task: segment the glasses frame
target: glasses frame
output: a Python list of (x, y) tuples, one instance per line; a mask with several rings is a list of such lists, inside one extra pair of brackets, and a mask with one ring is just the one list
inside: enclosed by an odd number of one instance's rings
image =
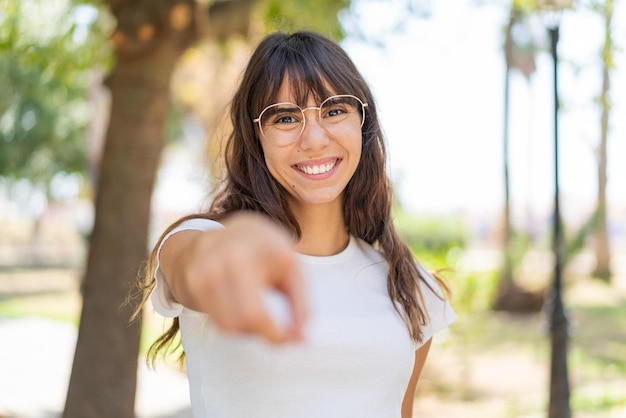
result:
[(352, 98), (356, 100), (360, 103), (361, 107), (362, 118), (360, 128), (362, 128), (364, 124), (366, 115), (365, 108), (368, 107), (368, 103), (362, 101), (361, 99), (354, 95), (348, 94), (340, 94), (336, 95), (330, 96), (320, 103), (319, 106), (313, 106), (302, 108), (296, 104), (291, 102), (281, 102), (270, 105), (263, 109), (257, 118), (253, 119), (253, 122), (258, 124), (261, 135), (265, 136), (261, 122), (262, 117), (265, 112), (277, 106), (286, 105), (294, 106), (300, 110), (303, 116), (303, 120), (301, 129), (297, 137), (292, 141), (286, 144), (276, 145), (277, 146), (288, 146), (298, 141), (305, 129), (307, 118), (305, 112), (309, 110), (318, 110), (318, 120), (322, 120), (321, 110), (326, 102), (339, 98)]

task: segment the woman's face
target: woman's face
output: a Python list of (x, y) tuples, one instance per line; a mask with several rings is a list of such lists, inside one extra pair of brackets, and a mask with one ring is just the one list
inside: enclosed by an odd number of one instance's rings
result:
[[(279, 146), (269, 140), (267, 135), (259, 134), (267, 166), (272, 176), (289, 192), (292, 210), (297, 211), (299, 207), (310, 205), (335, 205), (342, 211), (342, 201), (344, 189), (354, 174), (361, 158), (362, 146), (362, 138), (360, 118), (345, 119), (328, 130), (320, 125), (318, 109), (309, 109), (304, 112), (306, 120), (305, 127), (298, 139), (291, 144)], [(289, 102), (296, 103), (290, 88), (289, 82), (284, 80), (278, 93), (276, 103)], [(321, 103), (316, 103), (313, 97), (309, 97), (306, 107), (317, 107)]]

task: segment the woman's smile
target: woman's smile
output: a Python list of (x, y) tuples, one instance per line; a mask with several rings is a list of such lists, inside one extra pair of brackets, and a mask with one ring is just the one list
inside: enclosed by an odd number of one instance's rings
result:
[[(318, 161), (312, 161), (295, 164), (296, 165), (292, 166), (302, 173), (306, 174), (308, 176), (312, 176), (312, 178), (326, 178), (332, 173), (334, 169), (342, 160), (338, 158), (334, 158), (329, 161), (328, 160)], [(324, 174), (328, 174), (327, 176), (323, 176)]]

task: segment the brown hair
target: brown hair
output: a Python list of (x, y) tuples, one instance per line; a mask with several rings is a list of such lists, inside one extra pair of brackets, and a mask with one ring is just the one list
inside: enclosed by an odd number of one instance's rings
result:
[[(300, 228), (287, 203), (287, 192), (270, 174), (265, 162), (262, 148), (252, 120), (268, 105), (275, 102), (277, 93), (286, 76), (297, 103), (305, 103), (311, 94), (318, 102), (333, 94), (351, 94), (368, 103), (365, 120), (362, 129), (362, 155), (358, 166), (344, 193), (344, 220), (349, 233), (380, 248), (389, 265), (387, 289), (394, 306), (405, 322), (413, 340), (420, 343), (423, 337), (422, 328), (428, 320), (419, 283), (423, 278), (418, 271), (413, 254), (398, 234), (391, 219), (392, 191), (386, 170), (386, 152), (384, 136), (379, 123), (375, 101), (364, 79), (343, 49), (333, 41), (317, 33), (304, 31), (291, 34), (277, 33), (267, 36), (259, 45), (251, 57), (238, 89), (232, 101), (230, 115), (233, 128), (225, 147), (225, 176), (207, 212), (183, 218), (170, 227), (161, 238), (185, 219), (201, 217), (219, 220), (236, 211), (243, 210), (258, 211), (281, 223), (299, 237)], [(155, 284), (154, 271), (157, 247), (152, 251), (141, 287), (144, 293), (143, 300), (135, 315), (139, 313)], [(178, 321), (176, 317), (173, 324), (152, 346), (148, 356), (152, 361), (158, 352), (170, 345), (178, 331)]]

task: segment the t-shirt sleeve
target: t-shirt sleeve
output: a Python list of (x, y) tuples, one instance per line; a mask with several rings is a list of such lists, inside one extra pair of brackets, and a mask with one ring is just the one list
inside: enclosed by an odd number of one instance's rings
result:
[(165, 317), (175, 317), (180, 315), (183, 310), (183, 305), (175, 301), (160, 268), (160, 252), (165, 242), (173, 235), (179, 232), (187, 230), (193, 230), (206, 231), (223, 227), (216, 221), (202, 218), (193, 218), (183, 222), (167, 234), (160, 243), (157, 252), (155, 273), (155, 286), (152, 291), (150, 296), (150, 300), (156, 312)]
[(416, 343), (416, 350), (429, 340), (438, 332), (446, 328), (456, 321), (457, 317), (443, 291), (433, 276), (422, 266), (418, 262), (417, 266), (420, 273), (424, 278), (426, 282), (422, 281), (420, 283), (425, 305), (429, 316), (428, 322), (423, 329), (423, 336), (422, 343)]

